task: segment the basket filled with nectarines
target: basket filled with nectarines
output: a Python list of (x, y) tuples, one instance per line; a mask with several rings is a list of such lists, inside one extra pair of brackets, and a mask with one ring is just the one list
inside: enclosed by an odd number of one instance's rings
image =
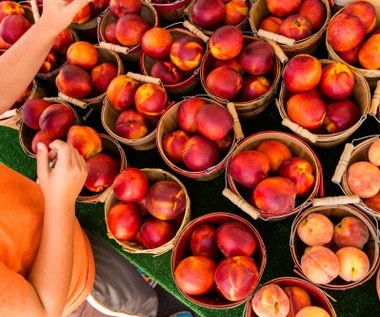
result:
[(159, 119), (170, 105), (168, 94), (159, 79), (131, 72), (126, 74), (122, 74), (115, 77), (108, 86), (103, 106), (101, 110), (101, 121), (104, 128), (109, 134), (120, 142), (136, 150), (148, 150), (156, 147), (156, 130)]
[(331, 18), (331, 8), (328, 0), (287, 0), (283, 1), (273, 0), (256, 0), (252, 6), (249, 15), (249, 20), (250, 26), (254, 34), (260, 37), (276, 42), (282, 49), (289, 58), (301, 53), (313, 54), (318, 50), (324, 36), (326, 28)]
[(191, 0), (151, 0), (152, 5), (153, 5), (157, 12), (159, 16), (160, 20), (168, 22), (174, 22), (179, 20), (182, 19), (185, 13), (185, 9), (189, 4)]
[[(98, 41), (100, 46), (118, 53), (124, 60), (131, 61), (138, 61), (141, 50), (141, 39), (144, 33), (151, 28), (159, 25), (160, 23), (158, 14), (152, 3), (150, 1), (140, 0), (133, 0), (131, 1), (125, 1), (124, 6), (120, 5), (123, 1), (114, 1), (114, 6), (110, 5), (108, 9), (101, 17), (98, 23)], [(124, 8), (126, 4), (129, 8)]]
[(238, 28), (234, 26), (223, 26), (214, 31), (210, 38), (207, 50), (201, 62), (200, 77), (202, 85), (207, 94), (213, 99), (223, 104), (230, 102), (234, 102), (239, 118), (244, 119), (249, 119), (254, 117), (266, 109), (275, 96), (280, 81), (282, 68), (280, 60), (271, 44), (267, 41), (254, 36), (246, 35)]
[(354, 139), (351, 143), (347, 143), (342, 153), (332, 178), (332, 182), (339, 185), (347, 197), (356, 197), (357, 200), (355, 205), (363, 211), (380, 221), (380, 159), (380, 135), (371, 135), (366, 138), (362, 138), (358, 144), (354, 145), (358, 140)]
[(368, 82), (371, 89), (375, 88), (380, 77), (380, 58), (378, 53), (378, 49), (380, 41), (380, 5), (374, 1), (354, 1), (354, 2), (346, 4), (338, 11), (334, 14), (326, 30), (325, 42), (329, 58), (347, 64), (354, 70), (362, 74)]
[(219, 310), (232, 308), (243, 304), (252, 294), (259, 284), (266, 265), (267, 257), (264, 242), (256, 228), (244, 218), (228, 212), (213, 212), (193, 219), (182, 231), (173, 248), (171, 259), (171, 266), (173, 279), (180, 292), (191, 302), (202, 307)]
[(172, 249), (181, 232), (190, 220), (190, 199), (186, 189), (179, 179), (165, 170), (154, 168), (143, 168), (127, 167), (116, 176), (111, 187), (112, 191), (105, 201), (104, 210), (108, 237), (115, 240), (126, 252), (160, 255)]
[(289, 316), (306, 317), (338, 317), (334, 308), (326, 294), (318, 287), (310, 282), (303, 279), (292, 277), (279, 277), (271, 280), (260, 286), (246, 304), (244, 313), (244, 317), (267, 317), (272, 316), (285, 317)]
[(291, 130), (310, 144), (322, 148), (331, 148), (343, 142), (356, 131), (367, 117), (371, 103), (371, 94), (369, 86), (363, 75), (352, 69), (345, 63), (327, 59), (320, 59), (308, 54), (299, 54), (289, 59), (282, 72), (282, 81), (279, 96), (276, 103), (282, 119), (282, 124)]
[(156, 141), (158, 150), (165, 163), (174, 171), (182, 176), (201, 181), (207, 181), (215, 178), (223, 172), (228, 158), (232, 153), (237, 143), (243, 136), (238, 118), (233, 103), (226, 107), (207, 97), (196, 95), (184, 99), (167, 109), (160, 119), (157, 126)]
[(295, 266), (295, 272), (312, 283), (322, 288), (334, 290), (344, 290), (356, 287), (366, 282), (375, 274), (379, 264), (379, 253), (378, 232), (373, 222), (365, 213), (351, 204), (342, 204), (336, 203), (338, 196), (331, 205), (331, 197), (316, 199), (314, 205), (297, 215), (292, 224), (290, 238), (290, 250)]
[(58, 97), (78, 107), (83, 108), (90, 107), (100, 109), (104, 100), (108, 86), (113, 79), (124, 72), (124, 67), (120, 57), (117, 53), (85, 41), (76, 41), (69, 46), (66, 53), (66, 63), (60, 68), (55, 80), (55, 84), (58, 89)]
[[(192, 92), (200, 82), (199, 74), (201, 61), (206, 50), (207, 36), (195, 35), (188, 29), (178, 24), (173, 24), (169, 27), (164, 28), (160, 27), (154, 27), (144, 33), (141, 42), (142, 52), (140, 56), (140, 69), (143, 74), (160, 79), (163, 85), (169, 94), (178, 95), (185, 95)], [(189, 25), (185, 23), (182, 25)]]

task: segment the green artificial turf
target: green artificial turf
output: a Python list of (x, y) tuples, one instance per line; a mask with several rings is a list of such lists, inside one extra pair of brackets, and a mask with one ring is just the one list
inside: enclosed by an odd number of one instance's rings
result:
[[(287, 276), (300, 277), (295, 273), (289, 245), (290, 229), (294, 217), (276, 221), (254, 220), (247, 215), (223, 196), (222, 191), (226, 186), (224, 173), (211, 181), (197, 181), (176, 174), (164, 163), (156, 149), (145, 151), (136, 151), (123, 145), (127, 157), (128, 165), (137, 167), (161, 168), (173, 173), (181, 180), (186, 187), (191, 201), (191, 219), (212, 212), (220, 211), (229, 212), (246, 218), (257, 228), (264, 242), (267, 254), (267, 262), (260, 283), (264, 283), (274, 278)], [(206, 309), (194, 304), (186, 299), (178, 290), (174, 284), (170, 268), (171, 250), (159, 256), (130, 254), (122, 250), (118, 244), (107, 237), (104, 216), (104, 207), (102, 203), (91, 204), (77, 203), (77, 216), (83, 226), (103, 239), (129, 260), (143, 270), (167, 290), (195, 311), (199, 316), (210, 317), (236, 317), (243, 316), (244, 304), (234, 308), (222, 310)], [(374, 276), (363, 284), (352, 289), (339, 291), (324, 290), (330, 297), (338, 317), (350, 317), (371, 316), (371, 312), (380, 311), (380, 303), (376, 292)], [(338, 185), (332, 183), (331, 179), (345, 143), (359, 137), (378, 133), (378, 123), (370, 116), (359, 129), (345, 142), (333, 148), (323, 149), (313, 148), (318, 156), (322, 166), (324, 180), (323, 189), (325, 196), (343, 195)], [(36, 167), (35, 160), (24, 153), (19, 144), (17, 131), (8, 128), (0, 127), (0, 161), (33, 179), (36, 175)], [(245, 136), (261, 131), (274, 130), (290, 132), (280, 124), (281, 119), (274, 103), (255, 118), (242, 122), (243, 131)], [(101, 130), (99, 113), (95, 110), (86, 124), (96, 126)]]

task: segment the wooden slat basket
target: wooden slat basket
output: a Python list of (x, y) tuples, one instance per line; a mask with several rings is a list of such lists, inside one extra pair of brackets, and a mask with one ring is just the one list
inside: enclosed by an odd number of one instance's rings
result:
[(190, 0), (178, 0), (168, 3), (156, 3), (152, 2), (152, 3), (158, 14), (160, 18), (160, 20), (168, 22), (175, 22), (183, 18), (185, 11), (186, 7), (190, 4)]

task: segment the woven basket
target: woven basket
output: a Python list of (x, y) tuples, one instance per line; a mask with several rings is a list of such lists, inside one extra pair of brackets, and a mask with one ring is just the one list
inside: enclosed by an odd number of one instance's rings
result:
[(142, 245), (134, 241), (122, 242), (118, 240), (113, 236), (108, 227), (107, 220), (109, 212), (111, 207), (118, 202), (118, 200), (112, 190), (105, 202), (104, 208), (105, 216), (105, 221), (107, 225), (107, 234), (110, 239), (114, 239), (126, 252), (133, 253), (160, 255), (172, 249), (173, 247), (187, 223), (190, 221), (191, 214), (190, 207), (190, 199), (188, 195), (187, 191), (185, 187), (180, 180), (170, 173), (161, 169), (155, 168), (144, 168), (140, 170), (142, 170), (148, 178), (151, 184), (163, 180), (169, 180), (177, 182), (181, 186), (185, 193), (186, 197), (186, 205), (184, 215), (182, 221), (176, 234), (172, 239), (163, 245), (159, 247), (152, 249), (147, 249)]
[[(335, 133), (315, 134), (304, 128), (303, 128), (296, 123), (289, 119), (286, 110), (286, 103), (292, 94), (285, 88), (283, 81), (281, 84), (279, 96), (278, 100), (276, 100), (276, 104), (282, 119), (282, 124), (291, 130), (310, 144), (322, 148), (331, 148), (343, 142), (356, 131), (367, 117), (371, 104), (371, 94), (369, 86), (367, 82), (361, 74), (354, 70), (353, 70), (355, 81), (355, 85), (352, 93), (350, 97), (358, 106), (360, 108), (361, 116), (357, 122), (349, 128), (343, 131)], [(325, 66), (336, 62), (336, 61), (325, 59), (321, 59), (322, 66)]]
[[(374, 224), (367, 215), (352, 205), (336, 203), (337, 199), (327, 197), (319, 200), (316, 200), (313, 206), (305, 210), (295, 218), (292, 224), (290, 236), (290, 250), (295, 266), (295, 272), (304, 278), (308, 280), (308, 279), (302, 272), (300, 260), (305, 248), (305, 244), (299, 239), (297, 232), (297, 228), (301, 221), (308, 215), (312, 213), (319, 213), (326, 216), (335, 224), (339, 223), (342, 218), (346, 216), (353, 216), (358, 218), (366, 224), (370, 234), (369, 241), (364, 245), (363, 250), (368, 256), (370, 261), (370, 268), (367, 276), (360, 281), (352, 282), (347, 282), (339, 277), (337, 277), (328, 284), (318, 284), (322, 288), (333, 290), (344, 290), (356, 287), (366, 282), (373, 276), (379, 265), (379, 247), (377, 230)], [(330, 204), (332, 200), (335, 204)]]
[[(199, 67), (188, 73), (190, 74), (185, 73), (185, 79), (181, 82), (177, 84), (171, 85), (167, 85), (163, 84), (167, 92), (173, 95), (185, 95), (193, 91), (198, 85), (200, 81), (199, 74), (200, 69)], [(208, 38), (201, 37), (201, 39), (205, 39), (203, 41), (191, 31), (185, 28), (179, 26), (177, 27), (172, 27), (168, 28), (169, 31), (172, 37), (173, 41), (183, 36), (191, 36), (195, 40), (205, 47), (205, 42), (207, 43)], [(145, 75), (150, 76), (152, 67), (157, 60), (152, 58), (148, 56), (142, 52), (140, 56), (140, 64), (141, 72)]]
[[(99, 109), (102, 107), (104, 98), (106, 97), (106, 92), (96, 96), (87, 98), (81, 98), (81, 99), (70, 97), (59, 91), (57, 96), (61, 99), (74, 105), (84, 109), (88, 107)], [(94, 45), (98, 53), (99, 57), (98, 64), (102, 63), (107, 62), (111, 63), (117, 67), (117, 75), (120, 75), (124, 73), (124, 67), (121, 59), (117, 53), (101, 47), (98, 45)]]
[(380, 221), (380, 212), (374, 210), (370, 208), (366, 205), (362, 199), (353, 194), (348, 185), (347, 180), (347, 170), (350, 165), (356, 162), (361, 161), (368, 161), (368, 150), (371, 145), (375, 140), (379, 139), (380, 135), (373, 135), (367, 137), (367, 139), (362, 139), (360, 143), (354, 146), (354, 142), (358, 140), (353, 140), (352, 143), (347, 143), (341, 155), (332, 178), (332, 182), (339, 185), (342, 189), (345, 195), (349, 197), (356, 197), (357, 201), (355, 202), (355, 206)]
[(380, 267), (376, 275), (376, 288), (379, 300), (380, 300)]
[(152, 4), (156, 10), (159, 16), (160, 20), (170, 22), (174, 22), (179, 20), (183, 18), (185, 11), (186, 8), (190, 2), (190, 0), (176, 0), (170, 3), (156, 3), (152, 2)]
[[(190, 222), (181, 233), (174, 246), (171, 258), (171, 269), (173, 278), (175, 282), (174, 272), (180, 261), (182, 260), (191, 254), (189, 245), (192, 232), (201, 224), (210, 224), (216, 226), (216, 227), (230, 221), (237, 221), (242, 223), (249, 227), (250, 231), (254, 234), (258, 241), (258, 247), (253, 256), (254, 261), (257, 265), (258, 271), (258, 278), (256, 288), (259, 283), (263, 274), (266, 265), (267, 257), (266, 249), (264, 243), (258, 231), (250, 222), (243, 218), (234, 214), (226, 212), (214, 212), (198, 217)], [(228, 300), (223, 297), (216, 291), (207, 293), (200, 296), (195, 296), (184, 293), (178, 288), (182, 295), (190, 301), (195, 304), (205, 308), (221, 310), (232, 308), (242, 304), (246, 299), (234, 302)]]
[[(281, 71), (282, 67), (279, 56), (275, 55), (273, 65), (268, 75), (268, 79), (271, 80), (272, 84), (271, 88), (264, 94), (258, 98), (251, 101), (245, 101), (231, 100), (235, 105), (239, 118), (243, 120), (247, 120), (255, 117), (267, 108), (276, 95), (281, 76)], [(213, 99), (222, 104), (226, 105), (230, 101), (216, 96), (211, 93), (207, 87), (206, 82), (207, 75), (215, 68), (213, 67), (215, 59), (208, 50), (205, 54), (201, 62), (200, 75), (201, 83), (206, 93)], [(260, 41), (261, 39), (255, 36), (244, 35), (244, 46), (254, 41)]]
[[(101, 153), (107, 154), (120, 160), (120, 172), (128, 166), (126, 155), (123, 149), (117, 140), (113, 139), (112, 137), (107, 134), (99, 133), (102, 143), (102, 149)], [(107, 198), (110, 194), (113, 188), (109, 187), (102, 191), (97, 193), (92, 192), (88, 190), (84, 187), (78, 196), (76, 201), (83, 203), (92, 203), (105, 202)]]
[(259, 25), (263, 18), (267, 17), (269, 14), (266, 4), (265, 0), (258, 0), (253, 3), (249, 15), (249, 23), (253, 33), (258, 36), (265, 38), (265, 39), (274, 41), (278, 43), (284, 52), (289, 58), (296, 55), (301, 53), (305, 53), (313, 55), (319, 48), (320, 44), (321, 43), (327, 26), (330, 20), (331, 16), (331, 9), (328, 0), (321, 0), (326, 8), (326, 19), (320, 30), (316, 32), (309, 37), (305, 39), (297, 41), (294, 40), (281, 35), (270, 32), (260, 29), (258, 29)]
[[(203, 171), (191, 171), (182, 166), (177, 165), (170, 161), (170, 160), (165, 153), (162, 142), (164, 135), (178, 129), (177, 120), (177, 112), (181, 102), (178, 102), (168, 109), (161, 117), (158, 123), (156, 137), (157, 148), (164, 162), (175, 172), (183, 176), (200, 181), (206, 181), (214, 179), (223, 172), (229, 157), (232, 153), (238, 141), (243, 138), (243, 135), (239, 123), (237, 119), (237, 115), (234, 111), (233, 104), (230, 104), (228, 109), (235, 119), (234, 128), (234, 140), (229, 150), (219, 162), (219, 163)], [(204, 97), (198, 97), (209, 103), (216, 103), (222, 107), (223, 105), (217, 103), (211, 99)]]
[[(138, 61), (142, 50), (141, 47), (141, 43), (133, 47), (129, 47), (108, 43), (105, 36), (105, 27), (111, 22), (117, 21), (112, 15), (108, 8), (100, 18), (98, 22), (98, 27), (97, 32), (99, 45), (102, 47), (110, 50), (120, 54), (123, 59), (129, 61)], [(155, 27), (159, 26), (160, 22), (158, 14), (154, 6), (148, 1), (142, 0), (141, 2), (142, 6), (141, 11), (141, 16), (151, 27)]]
[(323, 197), (323, 175), (321, 165), (317, 156), (311, 148), (301, 139), (291, 134), (277, 131), (266, 131), (253, 134), (241, 141), (236, 149), (229, 159), (230, 160), (238, 153), (248, 150), (254, 150), (262, 142), (270, 139), (279, 141), (288, 146), (291, 151), (293, 156), (298, 156), (307, 159), (312, 165), (315, 178), (315, 184), (309, 195), (306, 197), (296, 199), (296, 206), (290, 213), (282, 215), (275, 215), (266, 213), (252, 205), (246, 200), (246, 198), (239, 189), (238, 185), (229, 174), (228, 162), (226, 168), (226, 177), (228, 186), (223, 191), (223, 195), (254, 219), (272, 220), (270, 221), (280, 220), (294, 215), (306, 208), (311, 204), (311, 200), (318, 195)]
[[(328, 312), (330, 317), (337, 317), (337, 315), (332, 304), (324, 291), (323, 291), (315, 285), (309, 282), (299, 278), (291, 277), (279, 277), (269, 281), (259, 287), (270, 284), (275, 284), (281, 287), (299, 287), (305, 290), (309, 295), (311, 300), (311, 304), (322, 308)], [(244, 317), (257, 317), (252, 308), (251, 299), (246, 302), (244, 310)]]

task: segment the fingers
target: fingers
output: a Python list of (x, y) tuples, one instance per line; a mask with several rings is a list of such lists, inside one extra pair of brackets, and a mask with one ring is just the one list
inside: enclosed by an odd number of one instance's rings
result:
[(93, 1), (91, 0), (74, 0), (67, 5), (75, 12), (76, 12), (83, 8), (85, 5)]
[(37, 169), (38, 179), (42, 179), (46, 178), (49, 170), (48, 150), (45, 144), (44, 144), (40, 142), (37, 145), (37, 156), (36, 154)]

